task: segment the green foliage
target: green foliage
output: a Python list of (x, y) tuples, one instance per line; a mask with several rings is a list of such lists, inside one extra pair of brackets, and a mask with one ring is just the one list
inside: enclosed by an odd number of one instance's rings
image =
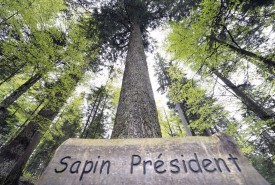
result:
[(255, 170), (259, 171), (262, 175), (269, 183), (273, 184), (275, 183), (275, 179), (274, 175), (275, 173), (275, 169), (274, 156), (272, 162), (269, 157), (265, 155), (260, 154), (262, 155), (254, 154), (256, 155), (250, 155), (249, 158), (251, 159), (252, 163), (252, 165), (257, 169)]
[(114, 95), (112, 100), (112, 104), (115, 106), (117, 106), (119, 102), (119, 98), (121, 90), (122, 89), (118, 88), (116, 90), (115, 88)]
[[(98, 64), (95, 59), (98, 53), (96, 47), (98, 39), (95, 33), (93, 38), (87, 39), (86, 36), (85, 24), (88, 24), (83, 20), (88, 19), (89, 15), (85, 14), (79, 22), (74, 19), (70, 19), (63, 10), (72, 11), (65, 7), (64, 1), (42, 1), (40, 5), (37, 0), (29, 4), (28, 11), (18, 8), (18, 12), (16, 6), (19, 6), (20, 2), (12, 4), (6, 3), (6, 13), (8, 13), (8, 7), (11, 8), (10, 13), (15, 15), (6, 20), (3, 17), (3, 27), (7, 28), (6, 36), (2, 36), (3, 40), (1, 44), (0, 70), (6, 71), (0, 74), (0, 79), (4, 80), (13, 73), (16, 72), (12, 77), (0, 86), (0, 90), (1, 94), (0, 98), (1, 102), (7, 95), (15, 90), (19, 87), (35, 73), (43, 74), (42, 79), (34, 85), (18, 99), (13, 104), (9, 109), (10, 114), (7, 119), (5, 125), (8, 135), (1, 133), (2, 137), (9, 138), (19, 131), (21, 126), (27, 124), (36, 114), (35, 108), (40, 104), (44, 102), (46, 106), (49, 99), (53, 110), (62, 106), (65, 100), (60, 100), (75, 88), (76, 84), (82, 77), (85, 72), (91, 67), (94, 71), (98, 70)], [(39, 124), (46, 129), (52, 123), (42, 117)]]
[(198, 130), (200, 134), (206, 129), (218, 125), (229, 124), (226, 118), (228, 115), (223, 109), (223, 107), (217, 103), (215, 99), (210, 96), (207, 96), (206, 90), (199, 88), (196, 84), (194, 80), (188, 80), (177, 66), (173, 65), (169, 70), (169, 72), (171, 79), (174, 83), (171, 84), (169, 91), (169, 98), (175, 103), (180, 102), (184, 102), (186, 108), (186, 112), (188, 116), (190, 123), (190, 127), (194, 130)]
[(63, 10), (65, 7), (62, 0), (56, 1), (51, 0), (49, 1), (9, 1), (3, 0), (3, 5), (0, 10), (2, 12), (0, 21), (1, 19), (0, 27), (4, 30), (0, 40), (5, 40), (1, 44), (1, 69), (5, 69), (3, 74), (9, 74), (22, 66), (27, 67), (37, 65), (36, 67), (52, 66), (52, 61), (56, 60), (57, 52), (59, 48), (53, 43), (53, 39), (58, 37), (60, 34), (54, 26), (57, 17), (57, 13)]
[(222, 106), (217, 103), (216, 99), (208, 95), (205, 89), (200, 88), (195, 80), (190, 80), (185, 77), (187, 75), (182, 71), (184, 71), (179, 62), (171, 61), (173, 62), (166, 62), (165, 59), (157, 55), (156, 59), (158, 61), (155, 67), (157, 77), (160, 84), (160, 88), (161, 92), (168, 91), (170, 103), (170, 108), (174, 108), (176, 103), (180, 103), (182, 111), (185, 115), (187, 123), (193, 132), (193, 134), (203, 134), (207, 129), (211, 129), (212, 132), (218, 132), (217, 127), (223, 127), (222, 130), (224, 130), (225, 125), (232, 125), (227, 119), (228, 113), (224, 111)]
[[(193, 9), (189, 16), (178, 22), (170, 22), (171, 30), (166, 45), (169, 52), (173, 54), (174, 58), (183, 62), (185, 67), (189, 67), (204, 78), (212, 77), (213, 74), (217, 75), (219, 72), (224, 77), (228, 79), (239, 75), (240, 71), (246, 75), (243, 83), (233, 87), (245, 92), (248, 96), (271, 115), (274, 115), (274, 99), (273, 95), (274, 77), (274, 66), (270, 65), (264, 61), (265, 56), (274, 61), (274, 56), (272, 53), (274, 46), (267, 43), (269, 35), (265, 34), (269, 26), (274, 27), (274, 1), (268, 1), (264, 2), (256, 1), (221, 1), (203, 0), (198, 8)], [(262, 170), (269, 165), (274, 164), (274, 160), (269, 157), (274, 155), (274, 117), (267, 120), (262, 120), (244, 104), (245, 100), (241, 97), (242, 103), (240, 103), (242, 119), (232, 121), (218, 126), (219, 129), (234, 137), (237, 141), (243, 153), (248, 156), (259, 171), (267, 178), (272, 179), (272, 175)], [(194, 115), (198, 120), (193, 121), (191, 128), (196, 128), (201, 127), (202, 122), (205, 118), (207, 123), (204, 128), (214, 126), (216, 121), (228, 116), (226, 112), (219, 112), (220, 106), (210, 97), (204, 96), (204, 89), (198, 88), (194, 80), (182, 82), (183, 74), (176, 69), (171, 68), (170, 71), (173, 83), (170, 89), (169, 96), (174, 102), (178, 102), (183, 98), (187, 105), (191, 108), (186, 111), (190, 114), (202, 114), (198, 117)], [(262, 162), (263, 166), (255, 164), (260, 161)], [(266, 153), (267, 155), (261, 158), (257, 157)], [(252, 85), (254, 81), (258, 81), (256, 85)], [(178, 73), (179, 75), (178, 80), (175, 80)], [(273, 29), (269, 34), (275, 33)], [(241, 79), (234, 78), (237, 82)], [(227, 88), (233, 89), (228, 84)]]
[[(208, 42), (208, 37), (210, 34), (210, 29), (206, 29), (204, 23), (198, 22), (200, 21), (194, 23), (193, 20), (186, 19), (178, 23), (171, 23), (171, 27), (173, 31), (169, 34), (168, 41), (169, 39), (168, 48), (169, 52), (173, 53), (175, 59), (180, 60), (185, 63), (185, 65), (190, 67), (194, 70), (199, 72), (206, 77), (211, 75), (208, 71), (213, 68), (218, 68), (222, 67), (224, 73), (228, 75), (228, 72), (236, 70), (236, 66), (233, 65), (236, 58), (236, 54), (228, 52), (228, 48), (222, 46), (218, 44), (211, 46)], [(202, 17), (197, 20), (204, 20)]]
[[(91, 69), (95, 72), (99, 70), (98, 54), (107, 54), (107, 58), (99, 57), (110, 60), (116, 59), (126, 50), (132, 19), (128, 19), (131, 3), (125, 8), (121, 1), (112, 1), (100, 10), (94, 10), (92, 18), (89, 12), (75, 12), (66, 5), (69, 1), (57, 0), (0, 0), (0, 27), (1, 31), (0, 54), (0, 80), (6, 82), (0, 85), (0, 101), (20, 86), (34, 74), (38, 73), (43, 74), (43, 78), (33, 86), (8, 109), (10, 113), (6, 121), (5, 134), (1, 129), (0, 143), (14, 137), (25, 126), (31, 121), (37, 122), (43, 135), (43, 139), (33, 154), (25, 170), (25, 174), (36, 176), (40, 175), (53, 155), (55, 150), (62, 142), (71, 137), (103, 138), (107, 130), (106, 125), (110, 124), (113, 111), (119, 100), (120, 89), (109, 86), (101, 87), (92, 91), (87, 100), (89, 105), (86, 115), (82, 113), (83, 95), (68, 101), (67, 99), (74, 90), (77, 82), (81, 81), (85, 72)], [(177, 22), (170, 22), (172, 32), (169, 36), (167, 45), (169, 52), (173, 53), (175, 59), (183, 61), (185, 66), (190, 67), (205, 78), (211, 76), (214, 69), (220, 72), (226, 77), (240, 69), (244, 71), (247, 67), (244, 60), (257, 65), (257, 74), (270, 81), (261, 87), (248, 86), (247, 84), (241, 88), (270, 112), (274, 110), (274, 102), (270, 93), (274, 93), (272, 75), (264, 73), (268, 70), (258, 59), (247, 57), (212, 39), (214, 37), (240, 48), (244, 48), (257, 54), (267, 56), (274, 60), (274, 46), (266, 46), (264, 50), (257, 48), (267, 39), (262, 30), (270, 26), (274, 28), (274, 1), (245, 1), (233, 0), (225, 1), (203, 0), (198, 7), (192, 5), (197, 5), (198, 1), (185, 1), (180, 3), (175, 1), (146, 1), (138, 7), (144, 10), (137, 13), (144, 40), (144, 45), (148, 46), (146, 27), (155, 28), (165, 20), (181, 20)], [(187, 78), (181, 64), (170, 66), (172, 62), (168, 65), (161, 64), (163, 76), (159, 79), (163, 92), (169, 89), (169, 99), (174, 103), (182, 102), (190, 124), (190, 128), (198, 135), (202, 135), (206, 128), (214, 132), (223, 131), (237, 139), (243, 153), (250, 158), (255, 166), (270, 182), (274, 182), (274, 135), (268, 131), (268, 127), (274, 126), (274, 120), (262, 121), (247, 109), (243, 114), (244, 119), (240, 121), (228, 120), (228, 114), (212, 95), (207, 92), (196, 80)], [(159, 115), (163, 137), (185, 136), (185, 132), (178, 116), (172, 111), (168, 111)], [(42, 116), (37, 113), (45, 107), (47, 111), (59, 115), (53, 123), (49, 116)], [(83, 124), (83, 116), (91, 118)], [(110, 50), (107, 45), (112, 46)], [(63, 107), (66, 101), (67, 105)]]
[(95, 87), (95, 89), (92, 89), (91, 93), (87, 94), (87, 100), (88, 106), (86, 110), (85, 111), (85, 115), (86, 119), (80, 136), (82, 138), (104, 138), (109, 130), (108, 129), (110, 128), (112, 120), (115, 115), (113, 114), (112, 114), (117, 105), (117, 97), (119, 90), (119, 89), (113, 87), (112, 83), (106, 82), (108, 83), (104, 86), (99, 87)]
[(40, 143), (31, 157), (24, 172), (24, 177), (26, 174), (30, 174), (33, 176), (39, 177), (46, 167), (53, 155), (58, 146), (67, 139), (74, 137), (78, 137), (81, 131), (81, 127), (82, 115), (81, 107), (83, 103), (83, 96), (81, 95), (76, 97), (64, 108), (62, 112), (59, 116), (57, 121), (52, 125), (50, 130), (49, 130), (43, 135), (43, 139)]
[(60, 1), (50, 0), (41, 0), (37, 1), (37, 0), (33, 1), (29, 0), (23, 0), (15, 1), (1, 0), (1, 5), (2, 5), (0, 10), (1, 14), (1, 18), (2, 20), (1, 25), (5, 24), (5, 23), (17, 25), (20, 21), (20, 23), (28, 25), (32, 28), (37, 28), (39, 22), (40, 23), (42, 27), (42, 24), (46, 24), (49, 21), (53, 21), (53, 16), (54, 16), (61, 10), (65, 8), (64, 2), (59, 0)]
[(167, 113), (164, 109), (161, 113), (159, 108), (158, 113), (159, 121), (161, 128), (162, 136), (163, 138), (176, 137), (182, 137), (186, 135), (180, 119), (179, 116), (175, 115), (175, 112), (171, 110), (167, 111)]
[[(253, 49), (255, 55), (259, 54), (260, 47), (265, 39), (265, 34), (261, 34), (266, 27), (264, 24), (267, 20), (261, 20), (263, 12), (269, 12), (268, 19), (274, 14), (274, 10), (271, 10), (267, 7), (259, 7), (253, 13), (249, 10), (247, 14), (242, 14), (242, 9), (246, 4), (245, 2), (231, 1), (221, 3), (217, 1), (205, 0), (200, 3), (200, 8), (193, 9), (189, 17), (185, 18), (179, 22), (172, 22), (170, 25), (173, 31), (170, 34), (168, 40), (168, 50), (173, 53), (175, 58), (183, 61), (187, 64), (190, 64), (193, 69), (198, 70), (202, 70), (202, 67), (221, 69), (222, 69), (225, 75), (229, 72), (235, 71), (237, 61), (241, 66), (242, 59), (246, 59), (257, 66), (263, 75), (267, 72), (274, 74), (271, 69), (269, 69), (258, 59), (252, 58), (252, 55), (245, 54), (237, 50), (243, 45), (249, 50)], [(230, 44), (237, 48), (235, 51), (226, 44)], [(222, 42), (217, 42), (216, 38)], [(248, 40), (248, 35), (251, 37)], [(253, 46), (257, 43), (256, 47)], [(207, 75), (207, 73), (202, 74)]]

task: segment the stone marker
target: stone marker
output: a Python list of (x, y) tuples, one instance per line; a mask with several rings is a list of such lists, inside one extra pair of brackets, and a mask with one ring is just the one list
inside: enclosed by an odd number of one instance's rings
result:
[(149, 185), (153, 184), (158, 185), (168, 185), (172, 184), (179, 185), (252, 185), (267, 185), (269, 184), (248, 162), (241, 154), (231, 138), (223, 134), (218, 134), (210, 137), (192, 137), (163, 139), (159, 138), (149, 139), (123, 139), (101, 140), (79, 139), (70, 139), (64, 142), (57, 150), (53, 158), (38, 182), (38, 185), (92, 185), (96, 184), (101, 185), (123, 185), (136, 185), (144, 184)]

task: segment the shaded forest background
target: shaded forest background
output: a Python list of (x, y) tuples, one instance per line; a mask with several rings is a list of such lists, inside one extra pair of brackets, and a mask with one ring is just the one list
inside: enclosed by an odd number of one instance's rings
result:
[[(19, 168), (14, 169), (19, 175), (10, 179), (17, 180), (22, 176), (33, 179), (38, 179), (59, 145), (67, 139), (73, 137), (98, 139), (110, 137), (119, 97), (122, 72), (132, 23), (128, 18), (130, 10), (124, 7), (130, 2), (115, 0), (98, 2), (85, 0), (76, 1), (70, 0), (0, 0), (0, 150), (0, 162), (2, 162), (6, 149), (14, 144), (33, 146), (29, 154), (14, 157), (15, 161), (22, 161)], [(158, 90), (167, 102), (169, 110), (157, 103), (159, 120), (163, 137), (209, 136), (218, 132), (225, 132), (236, 140), (242, 152), (259, 172), (271, 183), (275, 183), (275, 62), (275, 6), (274, 1), (210, 0), (194, 1), (168, 0), (158, 1), (136, 0), (131, 3), (142, 3), (141, 26), (142, 35), (147, 53), (154, 56), (154, 73), (158, 81)], [(166, 36), (166, 41), (157, 46), (150, 32), (154, 29), (161, 30)]]

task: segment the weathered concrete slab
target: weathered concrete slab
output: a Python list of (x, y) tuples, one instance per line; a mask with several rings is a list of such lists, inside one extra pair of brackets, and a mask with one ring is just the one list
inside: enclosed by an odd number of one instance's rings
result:
[(105, 140), (70, 139), (63, 143), (58, 149), (49, 165), (38, 182), (38, 185), (92, 185), (96, 184), (105, 185), (119, 185), (123, 184), (127, 185), (144, 184), (149, 185), (153, 184), (162, 185), (174, 184), (193, 185), (267, 185), (268, 183), (247, 161), (239, 152), (236, 146), (230, 138), (223, 134), (209, 137), (194, 137), (163, 139), (158, 138), (154, 139), (127, 139)]

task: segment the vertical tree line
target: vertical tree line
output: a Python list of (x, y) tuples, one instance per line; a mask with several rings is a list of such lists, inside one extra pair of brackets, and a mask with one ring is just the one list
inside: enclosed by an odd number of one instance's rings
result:
[[(272, 52), (275, 46), (267, 44), (270, 39), (266, 33), (268, 29), (274, 25), (274, 2), (268, 1), (264, 2), (256, 1), (239, 2), (231, 1), (212, 1), (204, 0), (199, 4), (200, 8), (192, 10), (189, 17), (183, 18), (181, 22), (171, 22), (170, 27), (172, 30), (168, 36), (168, 44), (167, 51), (173, 54), (173, 59), (181, 61), (184, 67), (192, 70), (204, 80), (202, 83), (206, 84), (207, 79), (214, 78), (216, 82), (214, 84), (214, 92), (216, 84), (224, 88), (224, 94), (229, 94), (239, 100), (239, 114), (242, 118), (234, 121), (230, 124), (212, 126), (211, 130), (217, 127), (219, 131), (225, 129), (226, 132), (236, 138), (245, 154), (256, 164), (256, 161), (261, 160), (264, 165), (274, 163), (273, 157), (274, 153), (273, 149), (274, 145), (270, 141), (274, 140), (275, 127), (274, 96), (274, 59)], [(175, 84), (169, 95), (173, 98), (180, 97), (185, 97), (179, 91), (183, 90), (181, 83)], [(270, 182), (274, 182), (274, 176), (264, 171), (260, 165), (254, 165)], [(255, 85), (256, 78), (261, 81), (261, 85)], [(183, 73), (176, 72), (179, 76)], [(185, 70), (181, 66), (180, 70)], [(269, 169), (274, 172), (274, 168)], [(273, 33), (272, 29), (269, 34)], [(187, 101), (190, 101), (189, 96)]]
[[(1, 108), (1, 139), (6, 140), (4, 145), (0, 148), (0, 162), (2, 167), (0, 171), (0, 184), (16, 184), (18, 181), (29, 158), (40, 142), (46, 142), (43, 137), (48, 130), (52, 130), (53, 122), (74, 91), (77, 84), (82, 81), (86, 71), (97, 71), (99, 64), (97, 60), (98, 49), (93, 46), (98, 44), (95, 32), (93, 36), (90, 40), (86, 39), (86, 35), (87, 30), (85, 25), (90, 14), (74, 12), (70, 8), (65, 2), (61, 1), (56, 2), (50, 1), (46, 1), (40, 2), (34, 1), (27, 6), (28, 11), (19, 7), (27, 1), (21, 1), (14, 4), (4, 3), (3, 15), (1, 25), (4, 31), (1, 37), (1, 65), (6, 72), (1, 77), (3, 80), (1, 84), (2, 91)], [(14, 134), (10, 134), (10, 126), (15, 130)], [(28, 79), (24, 82), (20, 83), (22, 77)], [(11, 86), (15, 82), (15, 89)], [(95, 26), (93, 30), (89, 30), (91, 32), (95, 31)], [(57, 148), (56, 144), (52, 151)], [(65, 124), (62, 128), (66, 128), (66, 122)], [(48, 161), (43, 161), (45, 165)], [(59, 27), (56, 22), (61, 24)]]

